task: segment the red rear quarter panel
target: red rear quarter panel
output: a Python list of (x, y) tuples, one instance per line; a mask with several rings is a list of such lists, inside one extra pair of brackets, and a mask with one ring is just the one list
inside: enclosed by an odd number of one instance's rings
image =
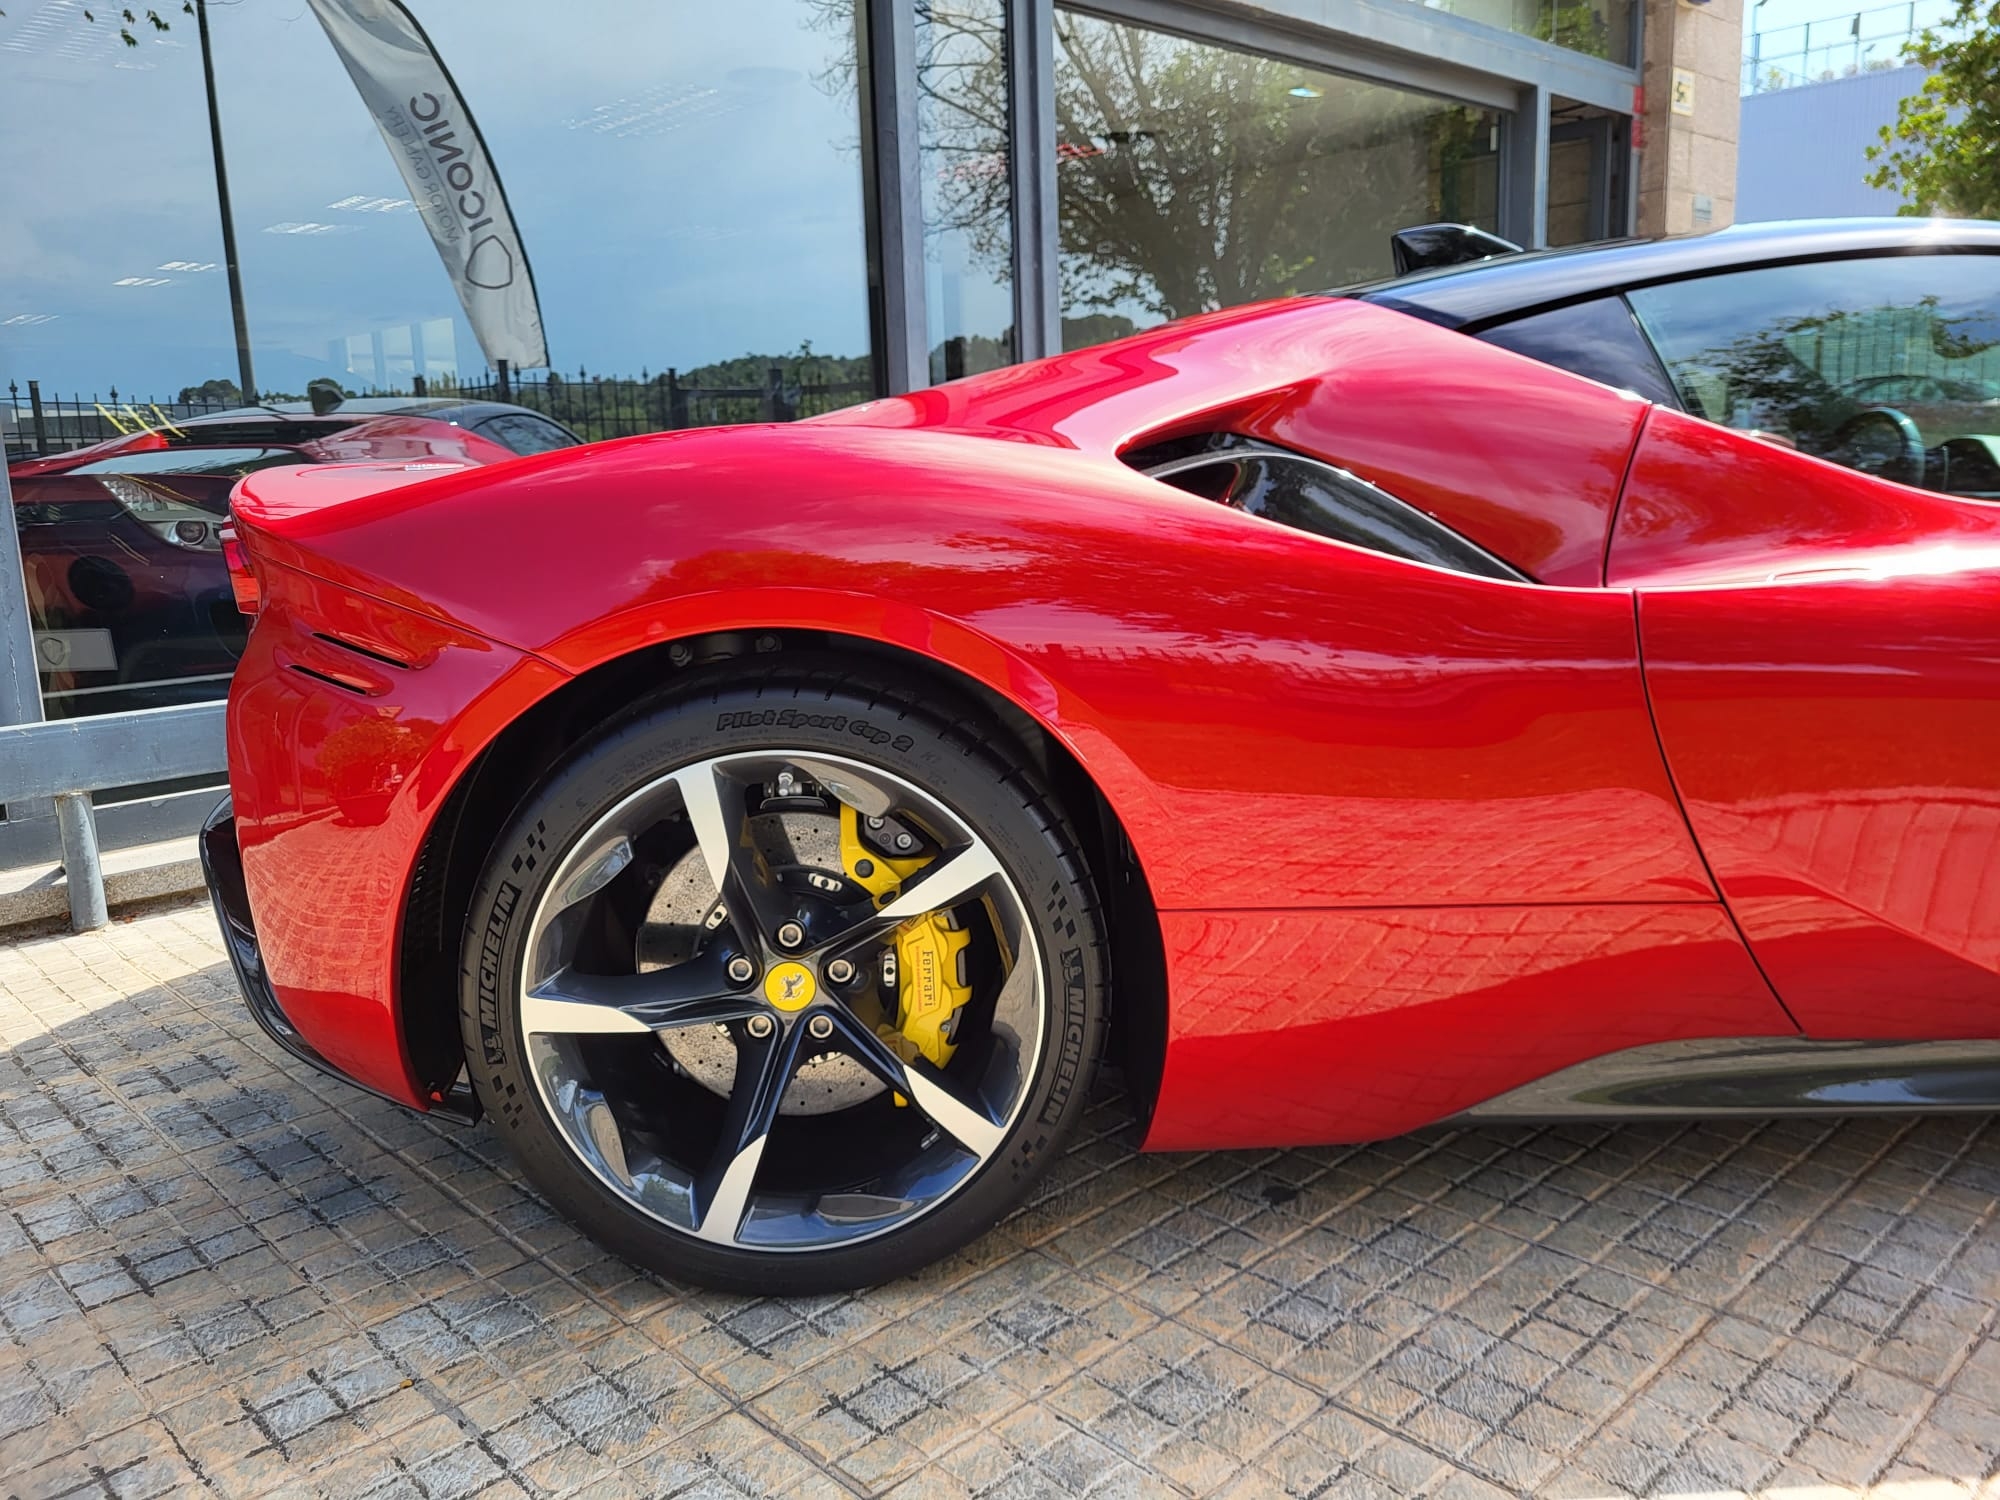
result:
[(832, 414), (817, 421), (975, 431), (1106, 454), (1188, 433), (1233, 430), (1340, 464), (1430, 514), (1545, 583), (1588, 587), (1600, 583), (1609, 524), (1647, 403), (1562, 371), (1393, 311), (1350, 300), (1307, 298), (1252, 305), (1179, 321), (1147, 334)]

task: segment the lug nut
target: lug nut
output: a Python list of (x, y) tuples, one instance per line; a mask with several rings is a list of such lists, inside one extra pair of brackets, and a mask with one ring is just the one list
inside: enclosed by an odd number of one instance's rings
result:
[(747, 1032), (754, 1038), (761, 1040), (770, 1037), (774, 1029), (774, 1023), (771, 1016), (760, 1014), (749, 1018), (746, 1024)]
[(729, 961), (726, 972), (732, 982), (741, 984), (749, 982), (755, 973), (755, 967), (751, 960), (743, 956), (737, 956)]
[(834, 1028), (831, 1019), (823, 1014), (816, 1014), (809, 1019), (807, 1028), (811, 1039), (822, 1041), (827, 1040), (832, 1034)]
[(826, 970), (827, 978), (836, 984), (846, 984), (854, 978), (856, 968), (848, 959), (838, 958), (829, 963)]
[(795, 949), (801, 946), (805, 940), (804, 930), (798, 922), (787, 922), (778, 927), (776, 934), (776, 940), (779, 945), (787, 949)]

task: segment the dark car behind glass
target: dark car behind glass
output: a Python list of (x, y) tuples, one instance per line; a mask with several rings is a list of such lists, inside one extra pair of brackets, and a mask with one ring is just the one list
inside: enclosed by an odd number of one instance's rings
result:
[(236, 608), (221, 550), (229, 494), (238, 479), (260, 468), (323, 462), (386, 460), (484, 464), (579, 443), (574, 433), (536, 412), (498, 403), (380, 398), (348, 401), (327, 413), (300, 406), (247, 407), (119, 437), (71, 452), (17, 462), (9, 468), (46, 716), (61, 718), (219, 698), (247, 638), (247, 622)]

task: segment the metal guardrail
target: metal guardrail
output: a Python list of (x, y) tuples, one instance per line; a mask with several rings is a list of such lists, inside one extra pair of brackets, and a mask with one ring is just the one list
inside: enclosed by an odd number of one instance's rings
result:
[(97, 789), (212, 775), (226, 770), (223, 703), (205, 703), (57, 721), (43, 720), (32, 626), (8, 476), (0, 469), (0, 626), (0, 796), (11, 822), (25, 815), (46, 817), (52, 808), (59, 835), (72, 926), (80, 931), (104, 925), (108, 919), (96, 817), (90, 793)]
[(1903, 47), (1922, 30), (1943, 25), (1954, 11), (1952, 0), (1903, 0), (1896, 4), (1868, 8), (1767, 31), (1754, 31), (1744, 41), (1740, 92), (1746, 95), (1763, 93), (1903, 66)]
[(0, 785), (8, 800), (58, 797), (91, 790), (104, 783), (103, 767), (116, 764), (121, 779), (157, 782), (224, 771), (224, 704), (219, 701), (131, 711), (117, 714), (0, 726)]
[(115, 767), (118, 780), (163, 781), (225, 772), (224, 703), (216, 702), (135, 711), (97, 717), (0, 725), (0, 788), (9, 806), (52, 799), (61, 840), (64, 875), (73, 929), (82, 932), (108, 922), (103, 869), (91, 790), (106, 783), (108, 767)]

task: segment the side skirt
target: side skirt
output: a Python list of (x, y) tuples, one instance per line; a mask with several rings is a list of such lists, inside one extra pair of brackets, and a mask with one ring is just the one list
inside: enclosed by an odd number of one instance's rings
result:
[(1658, 1043), (1623, 1050), (1571, 1066), (1464, 1111), (1443, 1123), (1536, 1120), (1889, 1112), (2000, 1112), (2000, 1039), (1944, 1041), (1862, 1041), (1791, 1038), (1740, 1038)]

